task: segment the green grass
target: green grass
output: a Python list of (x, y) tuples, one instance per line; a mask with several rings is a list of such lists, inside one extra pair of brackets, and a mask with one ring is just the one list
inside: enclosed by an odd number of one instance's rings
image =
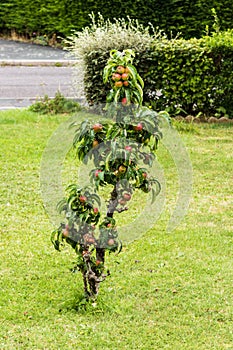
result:
[[(233, 348), (232, 261), (233, 256), (232, 245), (233, 238), (232, 215), (232, 145), (233, 127), (221, 126), (198, 125), (196, 133), (184, 133), (180, 135), (192, 161), (194, 181), (192, 198), (188, 214), (178, 228), (170, 233), (166, 231), (167, 222), (174, 207), (178, 187), (174, 164), (167, 150), (161, 145), (158, 152), (158, 158), (163, 167), (167, 183), (166, 206), (160, 218), (144, 236), (125, 247), (119, 256), (110, 255), (106, 261), (112, 273), (101, 286), (97, 303), (81, 307), (82, 293), (81, 275), (69, 273), (76, 255), (67, 247), (61, 254), (55, 251), (50, 241), (50, 235), (53, 228), (44, 210), (40, 194), (40, 163), (43, 151), (49, 138), (58, 125), (69, 116), (41, 116), (25, 111), (15, 111), (0, 112), (0, 157), (1, 187), (0, 206), (1, 210), (0, 229), (1, 240), (0, 299), (0, 349), (40, 349), (132, 350), (177, 349), (217, 350)], [(141, 203), (138, 198), (137, 208)]]

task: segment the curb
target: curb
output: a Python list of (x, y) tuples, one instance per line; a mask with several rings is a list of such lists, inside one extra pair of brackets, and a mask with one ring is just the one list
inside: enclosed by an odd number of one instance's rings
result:
[(0, 60), (0, 65), (1, 67), (10, 66), (30, 66), (28, 67), (37, 66), (47, 66), (60, 67), (75, 66), (73, 65), (77, 64), (77, 60), (12, 60), (8, 59), (6, 60)]
[[(20, 98), (0, 98), (0, 111), (5, 110), (15, 109), (28, 108), (29, 106), (37, 101), (39, 101), (44, 98), (42, 97), (24, 97)], [(85, 104), (85, 100), (84, 98), (80, 98), (69, 96), (65, 99), (72, 100), (81, 104)], [(55, 97), (49, 97), (51, 99)]]

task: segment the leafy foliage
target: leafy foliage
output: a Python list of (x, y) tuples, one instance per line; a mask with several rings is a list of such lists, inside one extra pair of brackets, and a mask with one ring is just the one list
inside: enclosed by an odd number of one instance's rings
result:
[(211, 9), (214, 7), (219, 15), (221, 29), (225, 30), (232, 27), (232, 19), (233, 5), (231, 0), (212, 1), (198, 0), (191, 2), (186, 0), (184, 1), (171, 0), (167, 1), (159, 1), (150, 0), (146, 2), (141, 0), (135, 1), (129, 0), (125, 0), (123, 5), (119, 2), (104, 2), (101, 0), (91, 1), (93, 0), (80, 1), (36, 0), (33, 4), (28, 0), (2, 0), (0, 6), (0, 27), (1, 31), (10, 31), (13, 29), (22, 34), (26, 34), (31, 36), (34, 31), (38, 34), (46, 34), (51, 35), (55, 33), (64, 37), (70, 34), (72, 30), (79, 31), (90, 23), (89, 14), (93, 13), (96, 17), (100, 11), (106, 21), (108, 19), (112, 22), (116, 17), (128, 21), (127, 16), (138, 19), (139, 23), (147, 26), (149, 22), (155, 27), (159, 27), (169, 35), (172, 31), (175, 36), (178, 32), (182, 32), (183, 36), (187, 39), (194, 37), (200, 38), (205, 30), (207, 25), (212, 30), (212, 13)]
[(141, 105), (143, 98), (143, 91), (144, 83), (142, 79), (135, 68), (132, 64), (133, 58), (135, 56), (132, 50), (125, 50), (122, 52), (113, 49), (110, 53), (110, 57), (104, 70), (103, 77), (104, 83), (109, 83), (111, 89), (107, 97), (107, 104), (111, 104), (113, 102), (117, 104), (120, 100), (122, 104), (127, 105), (131, 103)]
[(29, 108), (30, 111), (43, 114), (49, 114), (70, 113), (82, 110), (81, 109), (81, 106), (76, 102), (72, 100), (66, 98), (58, 91), (56, 93), (54, 98), (50, 98), (46, 95), (38, 101), (32, 104)]
[[(121, 51), (131, 48), (135, 53), (135, 61), (137, 61), (137, 56), (149, 49), (153, 40), (157, 38), (160, 39), (166, 35), (159, 30), (154, 30), (152, 26), (143, 26), (136, 20), (129, 19), (125, 20), (122, 18), (112, 21), (106, 20), (100, 15), (97, 19), (91, 15), (91, 22), (89, 27), (85, 27), (82, 31), (75, 32), (65, 40), (68, 50), (78, 59), (77, 68), (76, 81), (75, 86), (80, 95), (84, 94), (89, 104), (102, 103), (106, 103), (106, 96), (109, 92), (109, 84), (103, 84), (102, 76), (107, 60), (109, 60), (109, 51), (116, 50)], [(79, 87), (84, 85), (84, 93)]]
[[(116, 33), (114, 25), (98, 22), (90, 31), (84, 30), (84, 32), (70, 37), (70, 50), (84, 62), (84, 86), (86, 98), (89, 104), (105, 103), (105, 98), (108, 93), (110, 103), (115, 93), (112, 79), (108, 80), (108, 85), (103, 86), (102, 79), (103, 72), (109, 78), (114, 72), (114, 60), (108, 64), (108, 69), (104, 68), (109, 51), (116, 49), (121, 51), (125, 49), (126, 44), (135, 51), (134, 61), (137, 66), (139, 76), (144, 80), (144, 101), (147, 105), (151, 105), (155, 110), (167, 110), (171, 115), (184, 114), (196, 115), (200, 113), (207, 115), (215, 115), (219, 109), (224, 110), (227, 115), (232, 116), (232, 93), (233, 31), (220, 32), (215, 25), (217, 32), (204, 36), (200, 39), (194, 39), (186, 40), (177, 38), (169, 40), (160, 32), (149, 37), (147, 33), (142, 31), (140, 46), (136, 38), (139, 32), (137, 27), (134, 34), (133, 27), (122, 27), (125, 34), (123, 41), (118, 39), (114, 47)], [(118, 92), (117, 100), (122, 99), (129, 90), (122, 87)], [(81, 47), (85, 39), (84, 49)], [(109, 87), (113, 90), (109, 94)], [(131, 42), (135, 39), (135, 45)], [(79, 86), (82, 81), (78, 80)]]

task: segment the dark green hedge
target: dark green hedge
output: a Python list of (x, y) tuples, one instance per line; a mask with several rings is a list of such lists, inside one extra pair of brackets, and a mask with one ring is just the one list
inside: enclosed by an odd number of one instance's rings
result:
[(149, 0), (145, 2), (144, 0), (117, 0), (109, 2), (102, 0), (88, 0), (84, 1), (72, 0), (37, 0), (33, 1), (25, 0), (1, 0), (0, 5), (0, 32), (8, 32), (14, 30), (19, 33), (31, 36), (33, 32), (50, 35), (54, 33), (66, 36), (71, 33), (71, 29), (80, 30), (85, 26), (89, 25), (90, 19), (89, 15), (92, 11), (96, 16), (101, 13), (105, 19), (119, 18), (128, 16), (133, 19), (138, 19), (140, 23), (147, 26), (149, 22), (163, 30), (168, 34), (172, 31), (174, 36), (178, 32), (182, 32), (182, 36), (187, 39), (193, 37), (201, 37), (205, 31), (207, 26), (212, 30), (213, 22), (213, 18), (211, 9), (215, 8), (221, 24), (221, 30), (225, 30), (229, 28), (233, 28), (233, 4), (232, 0), (197, 0), (193, 1), (187, 0), (180, 1), (176, 0)]
[[(134, 63), (143, 79), (145, 84), (144, 93), (144, 102), (151, 103), (156, 110), (167, 110), (173, 115), (178, 114), (189, 114), (196, 115), (200, 112), (206, 115), (213, 115), (220, 112), (233, 117), (233, 31), (227, 31), (229, 32), (217, 34), (211, 37), (206, 37), (202, 39), (178, 40), (156, 40), (151, 48), (137, 54)], [(85, 86), (86, 98), (90, 104), (97, 103), (104, 103), (109, 87), (103, 85), (102, 79), (103, 69), (107, 61), (109, 54), (108, 52), (103, 52), (100, 47), (99, 51), (90, 52), (85, 59), (86, 63)]]

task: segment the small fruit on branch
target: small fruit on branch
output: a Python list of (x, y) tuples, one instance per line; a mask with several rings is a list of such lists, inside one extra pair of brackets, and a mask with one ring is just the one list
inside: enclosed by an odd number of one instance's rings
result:
[(79, 200), (81, 203), (85, 203), (87, 199), (86, 196), (81, 196), (80, 195)]
[(115, 245), (116, 242), (115, 241), (113, 238), (110, 238), (107, 243), (109, 245), (107, 246), (111, 246)]
[(84, 238), (84, 243), (87, 244), (95, 244), (96, 242), (94, 237), (88, 234), (86, 234), (82, 237)]
[(139, 123), (135, 126), (133, 126), (133, 129), (136, 131), (142, 131), (143, 127), (142, 123)]
[(122, 77), (121, 74), (115, 73), (113, 73), (112, 78), (113, 81), (117, 81), (121, 80)]
[(122, 198), (118, 200), (118, 203), (123, 206), (126, 204), (126, 200)]
[(69, 230), (67, 229), (63, 229), (62, 232), (63, 237), (65, 237), (65, 238), (69, 236)]
[(120, 66), (117, 67), (116, 72), (120, 74), (126, 73), (125, 72), (125, 67), (124, 67), (120, 65)]
[(123, 99), (122, 97), (121, 103), (122, 101), (122, 105), (127, 105), (128, 103), (128, 101), (126, 97), (124, 97)]
[(125, 87), (129, 86), (129, 83), (126, 79), (124, 82), (123, 80), (123, 84)]
[(92, 128), (94, 131), (94, 132), (98, 132), (102, 130), (103, 126), (101, 125), (103, 124), (97, 123), (93, 125)]
[(131, 198), (131, 194), (129, 193), (125, 193), (123, 194), (123, 198), (125, 201), (129, 201)]
[(95, 215), (97, 215), (99, 211), (97, 207), (96, 207), (92, 209), (94, 210), (93, 211)]
[(114, 87), (121, 88), (123, 86), (123, 82), (121, 81), (116, 81), (114, 85), (116, 86)]
[(133, 151), (132, 150), (132, 147), (128, 145), (126, 147), (125, 145), (125, 150), (129, 152)]
[(101, 174), (102, 170), (98, 169), (96, 170), (95, 171), (95, 177), (98, 177), (99, 175), (100, 172)]
[(129, 76), (127, 73), (123, 73), (121, 77), (123, 81), (124, 79), (125, 81), (128, 80)]
[(94, 140), (93, 143), (93, 148), (96, 148), (99, 144), (98, 140)]

